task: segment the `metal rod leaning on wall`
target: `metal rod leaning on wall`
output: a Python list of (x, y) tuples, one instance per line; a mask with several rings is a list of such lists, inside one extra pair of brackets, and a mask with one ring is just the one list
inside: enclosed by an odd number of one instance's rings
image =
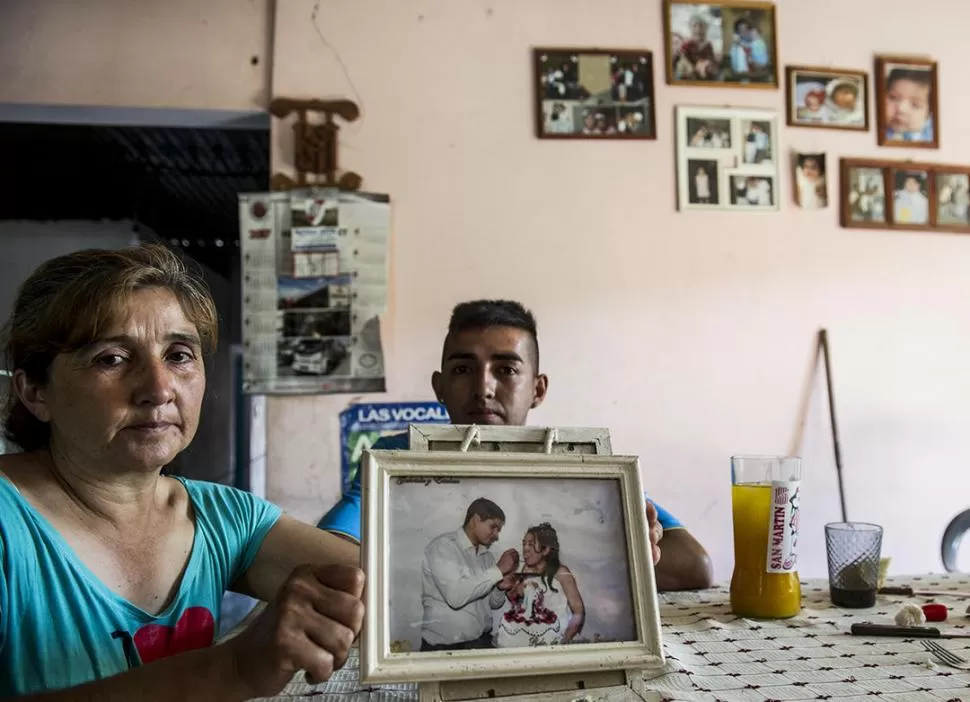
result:
[(835, 404), (829, 344), (827, 330), (821, 328), (819, 332), (818, 341), (823, 356), (825, 372), (834, 455), (835, 459), (842, 522), (847, 521), (847, 514), (843, 480), (840, 443)]

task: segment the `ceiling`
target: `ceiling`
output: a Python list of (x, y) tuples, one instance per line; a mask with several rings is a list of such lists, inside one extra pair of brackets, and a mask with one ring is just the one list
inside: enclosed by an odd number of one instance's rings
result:
[(130, 219), (140, 223), (226, 278), (237, 260), (238, 237), (238, 193), (264, 191), (269, 187), (269, 129), (154, 126), (114, 126), (0, 122), (0, 219), (61, 220)]

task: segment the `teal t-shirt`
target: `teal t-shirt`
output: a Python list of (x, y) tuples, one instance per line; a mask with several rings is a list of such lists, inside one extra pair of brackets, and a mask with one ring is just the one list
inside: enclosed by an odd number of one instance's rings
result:
[(108, 677), (174, 654), (211, 645), (219, 628), (222, 598), (229, 585), (250, 566), (265, 537), (281, 515), (281, 509), (244, 491), (217, 484), (178, 478), (186, 488), (195, 512), (195, 536), (191, 553), (176, 595), (165, 611), (153, 616), (112, 592), (80, 560), (56, 530), (22, 496), (12, 483), (0, 476), (0, 699), (71, 687)]

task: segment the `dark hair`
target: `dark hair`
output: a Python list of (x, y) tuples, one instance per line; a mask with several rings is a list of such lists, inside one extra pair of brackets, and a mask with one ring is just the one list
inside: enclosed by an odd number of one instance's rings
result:
[(539, 369), (539, 350), (536, 320), (532, 312), (516, 301), (482, 299), (457, 304), (453, 309), (448, 328), (449, 335), (469, 330), (478, 330), (500, 326), (515, 328), (526, 332), (532, 337), (535, 365), (535, 371)]
[(469, 506), (462, 526), (467, 526), (473, 516), (478, 516), (481, 520), (498, 519), (504, 522), (506, 518), (504, 511), (494, 502), (484, 497), (481, 497), (474, 500)]
[(561, 567), (560, 554), (560, 547), (557, 532), (547, 521), (527, 529), (526, 535), (532, 535), (535, 541), (536, 550), (549, 549), (549, 553), (544, 556), (545, 567), (541, 575), (548, 588), (553, 591), (557, 592), (552, 582)]
[(887, 90), (891, 88), (895, 82), (903, 80), (909, 81), (932, 90), (932, 72), (928, 70), (898, 68), (894, 68), (890, 73), (887, 79), (886, 86)]
[(821, 173), (825, 173), (824, 154), (806, 153), (798, 154), (798, 166), (803, 167), (807, 162), (811, 161), (815, 163)]
[[(8, 371), (24, 371), (30, 382), (42, 386), (48, 382), (51, 366), (56, 356), (78, 350), (98, 339), (109, 325), (121, 315), (130, 295), (137, 290), (154, 287), (168, 289), (177, 297), (186, 316), (197, 328), (204, 351), (214, 350), (217, 342), (218, 320), (215, 306), (206, 284), (201, 277), (190, 271), (176, 254), (162, 245), (151, 244), (116, 250), (88, 249), (55, 258), (40, 265), (19, 288), (12, 314), (0, 336)], [(47, 447), (50, 440), (50, 425), (36, 418), (20, 401), (15, 392), (10, 391), (2, 412), (5, 436), (26, 451)]]
[(747, 26), (749, 29), (752, 28), (752, 24), (750, 20), (744, 17), (741, 17), (735, 21), (734, 26), (734, 32), (739, 34), (741, 26)]

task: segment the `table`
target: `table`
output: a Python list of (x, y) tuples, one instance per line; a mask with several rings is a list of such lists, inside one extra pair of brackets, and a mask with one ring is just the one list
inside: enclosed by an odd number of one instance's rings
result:
[[(848, 632), (853, 621), (891, 622), (903, 603), (943, 602), (951, 609), (947, 621), (934, 626), (970, 631), (970, 619), (965, 614), (970, 598), (880, 596), (874, 608), (860, 610), (838, 609), (829, 603), (827, 580), (803, 580), (803, 609), (797, 617), (788, 620), (754, 621), (736, 617), (731, 613), (727, 586), (697, 592), (662, 594), (660, 600), (666, 667), (648, 675), (647, 687), (663, 702), (785, 702), (799, 700), (833, 700), (857, 702), (929, 702), (970, 700), (970, 673), (935, 663), (917, 639), (852, 637)], [(376, 686), (362, 690), (357, 683), (357, 652), (327, 684), (312, 687), (297, 678), (274, 700), (312, 700), (319, 702), (416, 702), (418, 686), (409, 684)], [(927, 589), (970, 592), (970, 576), (952, 574), (889, 578), (888, 584)], [(939, 642), (970, 660), (970, 639)]]

